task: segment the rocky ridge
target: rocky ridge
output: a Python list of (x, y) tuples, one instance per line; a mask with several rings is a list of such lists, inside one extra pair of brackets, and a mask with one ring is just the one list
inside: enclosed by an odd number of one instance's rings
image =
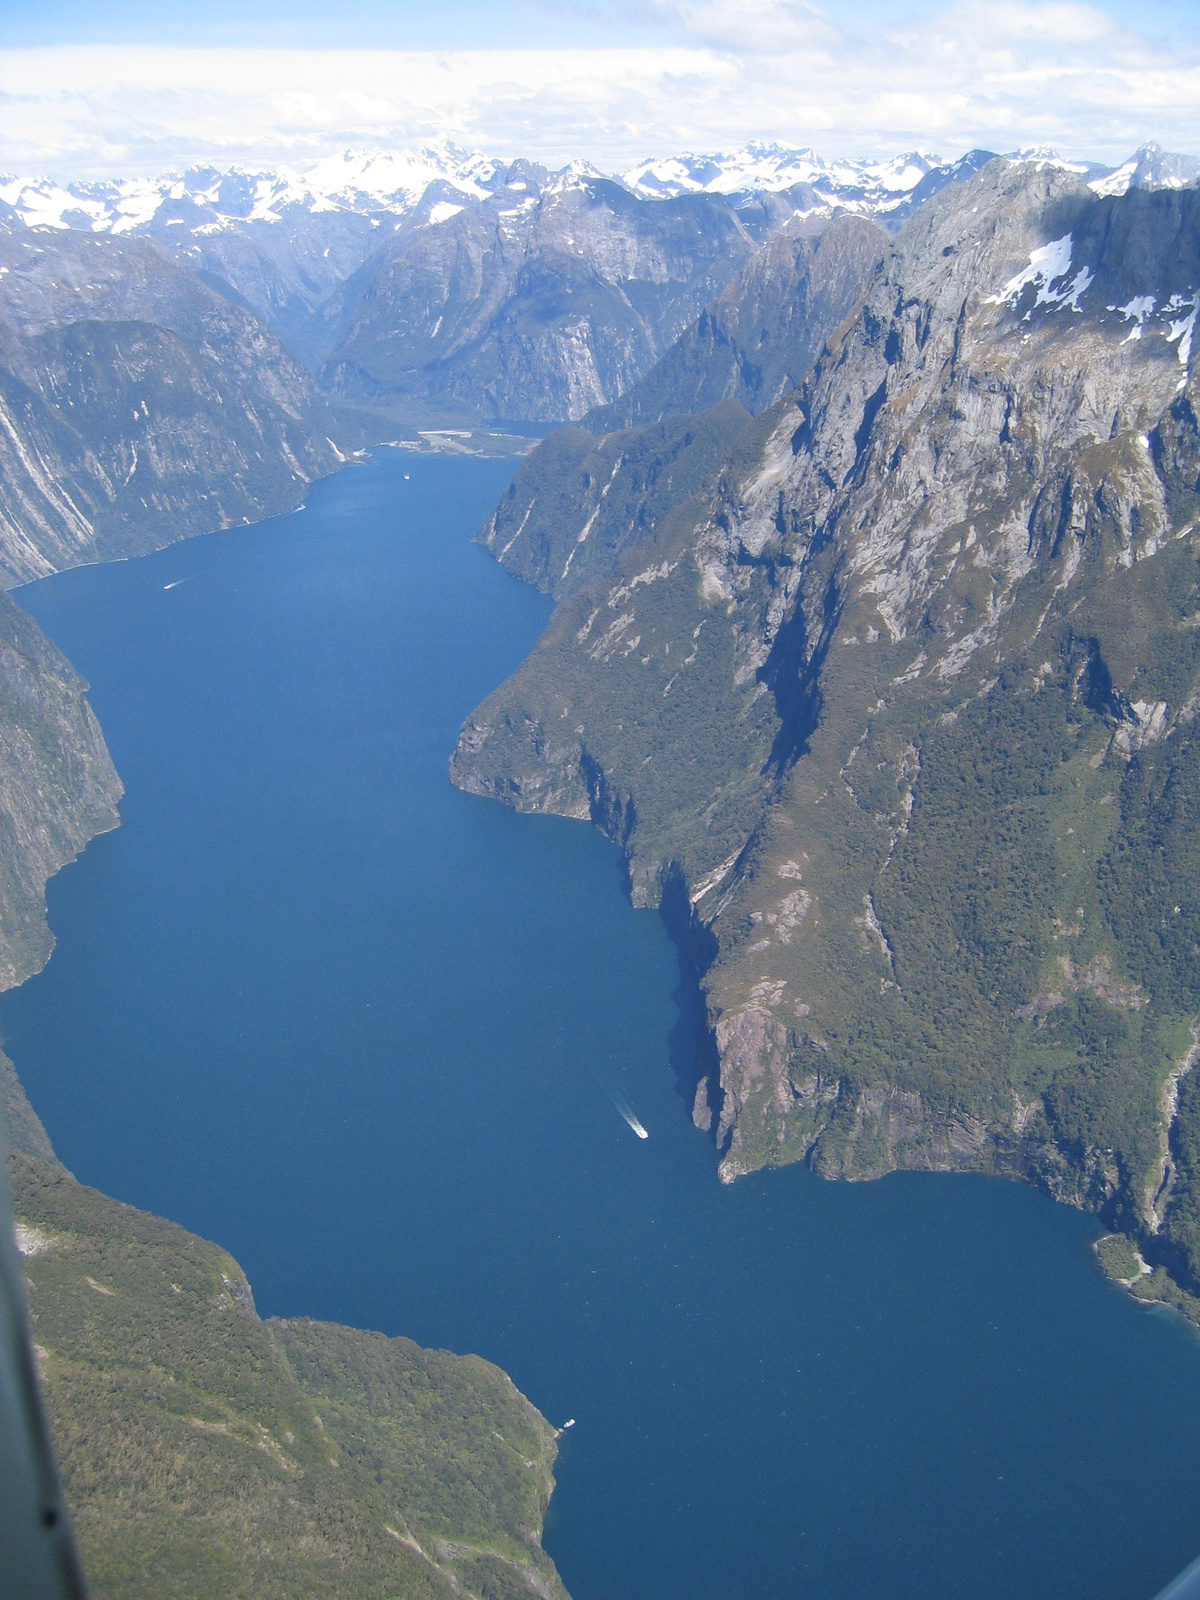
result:
[(666, 415), (698, 413), (731, 398), (755, 416), (795, 387), (809, 371), (825, 343), (852, 310), (871, 271), (886, 248), (887, 235), (873, 223), (851, 216), (830, 217), (819, 214), (790, 220), (751, 257), (735, 280), (713, 301), (643, 377), (615, 401), (589, 412), (582, 422), (592, 432), (602, 434), (661, 420)]
[(465, 204), (484, 198), (496, 184), (504, 164), (442, 140), (415, 151), (347, 150), (301, 171), (286, 167), (253, 173), (236, 167), (223, 171), (207, 166), (150, 177), (60, 183), (44, 177), (0, 179), (0, 211), (7, 207), (10, 219), (36, 231), (80, 231), (94, 236), (151, 238), (159, 249), (262, 317), (270, 327), (303, 354), (313, 317), (325, 300), (352, 276), (378, 247), (380, 236), (420, 209), (422, 201)]
[[(829, 1176), (867, 1178), (901, 1165), (1018, 1173), (1126, 1230), (1192, 1294), (1200, 1288), (1200, 1209), (1191, 1187), (1193, 1076), (1182, 1075), (1174, 1120), (1165, 1128), (1163, 1088), (1188, 1052), (1200, 998), (1200, 882), (1192, 818), (1200, 667), (1193, 616), (1200, 596), (1200, 454), (1192, 341), (1200, 295), (1200, 193), (1185, 187), (1104, 197), (1061, 168), (996, 162), (934, 198), (901, 229), (847, 323), (801, 387), (740, 432), (713, 487), (663, 518), (645, 544), (613, 552), (610, 571), (562, 605), (530, 661), (468, 720), (451, 766), (455, 782), (519, 807), (592, 818), (625, 848), (635, 904), (660, 904), (701, 965), (718, 1065), (688, 1089), (697, 1123), (716, 1136), (727, 1180), (760, 1165), (804, 1159)], [(1154, 1210), (1164, 1142), (1179, 1153), (1164, 1214)]]
[(473, 206), (436, 205), (425, 224), (400, 229), (364, 271), (333, 298), (321, 313), (334, 330), (322, 380), (331, 394), (350, 402), (407, 415), (457, 419), (574, 420), (620, 394), (639, 378), (733, 277), (771, 230), (789, 217), (790, 207), (773, 199), (737, 205), (724, 197), (704, 195), (651, 203), (637, 198), (613, 181), (571, 171), (555, 177), (526, 162), (509, 167), (502, 190)]

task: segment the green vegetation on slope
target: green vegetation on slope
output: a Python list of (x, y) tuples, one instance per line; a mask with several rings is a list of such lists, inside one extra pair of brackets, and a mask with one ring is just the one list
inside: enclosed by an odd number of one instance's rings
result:
[(14, 1151), (11, 1175), (37, 1356), (83, 1563), (95, 1596), (126, 1600), (363, 1596), (434, 1600), (470, 1594), (482, 1600), (549, 1600), (566, 1595), (539, 1541), (555, 1452), (554, 1431), (499, 1370), (480, 1359), (422, 1350), (408, 1341), (311, 1321), (259, 1321), (244, 1276), (228, 1254), (171, 1224), (119, 1204), (77, 1183), (56, 1164)]
[[(1136, 1292), (1196, 1310), (1200, 1297), (1200, 852), (1200, 376), (1175, 322), (1132, 340), (1120, 307), (1152, 280), (1164, 305), (1190, 305), (1200, 214), (1194, 193), (1102, 202), (1075, 181), (994, 163), (960, 192), (939, 197), (914, 218), (802, 388), (741, 430), (707, 488), (662, 505), (652, 539), (610, 546), (589, 587), (567, 597), (529, 660), (466, 721), (450, 771), (457, 784), (522, 808), (590, 817), (625, 849), (636, 903), (663, 903), (675, 932), (694, 943), (715, 1040), (715, 1071), (698, 1070), (693, 1120), (716, 1135), (723, 1177), (803, 1159), (825, 1175), (864, 1180), (901, 1166), (1018, 1174), (1129, 1233), (1149, 1263)], [(1016, 299), (999, 292), (1044, 243), (1071, 231), (1091, 297), (1060, 316), (1026, 287)], [(545, 504), (581, 510), (577, 463), (555, 465), (551, 440), (525, 469)]]
[(85, 685), (60, 653), (7, 595), (0, 594), (0, 989), (13, 986), (42, 968), (53, 945), (45, 920), (44, 886), (47, 879), (78, 854), (92, 836), (117, 826), (117, 806), (122, 790), (99, 728), (84, 696)]
[(674, 416), (650, 426), (615, 432), (600, 439), (581, 428), (565, 428), (551, 435), (519, 466), (511, 486), (476, 538), (511, 572), (559, 600), (570, 596), (612, 572), (626, 551), (643, 546), (681, 502), (704, 491), (724, 463), (730, 447), (750, 418), (741, 405), (731, 399), (701, 416)]
[[(1194, 1309), (1200, 1271), (1200, 1075), (1183, 1075), (1169, 1151), (1169, 1205), (1154, 1207), (1164, 1180), (1164, 1091), (1188, 1054), (1200, 1001), (1200, 741), (1192, 717), (1200, 678), (1200, 544), (1190, 535), (1132, 567), (1110, 567), (1101, 550), (1070, 610), (1055, 597), (1053, 572), (1014, 602), (1011, 635), (1041, 632), (979, 685), (910, 672), (932, 636), (854, 649), (868, 622), (850, 606), (838, 614), (839, 670), (827, 674), (801, 762), (772, 778), (769, 755), (784, 726), (778, 702), (735, 680), (728, 627), (696, 606), (696, 571), (689, 548), (695, 505), (678, 507), (656, 539), (626, 554), (610, 582), (565, 602), (522, 671), (469, 718), (452, 770), (457, 781), (522, 807), (591, 816), (627, 849), (635, 897), (654, 904), (677, 871), (694, 886), (740, 849), (740, 910), (724, 914), (706, 985), (715, 997), (752, 962), (760, 995), (796, 1017), (750, 1058), (741, 1084), (738, 1045), (717, 1033), (728, 1064), (722, 1086), (740, 1096), (727, 1162), (735, 1172), (805, 1157), (825, 1175), (865, 1179), (898, 1165), (971, 1167), (1027, 1176), (1060, 1199), (1099, 1211), (1175, 1274), (1146, 1276), (1137, 1293)], [(1134, 703), (1181, 708), (1170, 736), (1144, 742)], [(780, 896), (798, 898), (787, 939), (772, 935), (786, 911)]]

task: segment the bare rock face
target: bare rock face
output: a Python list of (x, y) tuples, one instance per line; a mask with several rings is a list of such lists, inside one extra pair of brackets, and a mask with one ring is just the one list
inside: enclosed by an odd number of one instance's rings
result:
[(299, 505), (309, 484), (347, 459), (333, 441), (340, 429), (310, 377), (253, 312), (228, 302), (145, 240), (126, 242), (0, 226), (0, 582), (7, 587), (85, 561), (139, 553), (192, 534), (261, 518)]
[(560, 600), (580, 592), (613, 571), (624, 554), (644, 544), (681, 503), (712, 488), (733, 443), (750, 420), (742, 405), (729, 399), (696, 416), (671, 416), (650, 426), (620, 430), (598, 438), (583, 427), (558, 430), (541, 443), (520, 466), (507, 493), (476, 537), (509, 571)]
[(732, 399), (755, 416), (793, 389), (806, 376), (828, 340), (852, 311), (889, 240), (881, 228), (861, 217), (844, 215), (833, 218), (819, 214), (795, 217), (750, 258), (737, 277), (636, 384), (614, 402), (589, 414), (584, 425), (597, 434), (656, 422), (669, 415), (700, 412)]
[(323, 310), (333, 332), (323, 380), (334, 396), (411, 419), (577, 420), (630, 387), (735, 275), (770, 228), (784, 221), (763, 204), (737, 206), (722, 196), (698, 195), (663, 201), (642, 201), (616, 182), (568, 173), (552, 179), (541, 169), (520, 161), (511, 168), (505, 188), (474, 207), (445, 207), (450, 214), (429, 226), (402, 230)]
[(789, 225), (754, 254), (738, 277), (622, 399), (588, 413), (580, 426), (551, 433), (519, 468), (509, 490), (477, 538), (509, 571), (562, 600), (611, 573), (624, 553), (644, 545), (687, 500), (710, 492), (746, 422), (800, 380), (855, 305), (887, 240), (881, 229), (859, 218), (825, 218)]
[[(651, 905), (680, 874), (712, 957), (704, 982), (721, 1062), (716, 1130), (725, 1176), (795, 1158), (845, 1178), (910, 1166), (1016, 1171), (1134, 1231), (1144, 1228), (1147, 1175), (1163, 1157), (1159, 1092), (1200, 1008), (1200, 758), (1193, 727), (1200, 700), (1200, 390), (1192, 349), (1200, 295), (1200, 192), (1192, 188), (1101, 197), (1064, 172), (996, 161), (918, 210), (886, 252), (853, 314), (802, 384), (740, 433), (710, 489), (668, 515), (599, 582), (564, 602), (528, 663), (469, 719), (451, 769), (456, 781), (501, 798), (588, 810), (627, 850), (634, 902)], [(1177, 1271), (1200, 1274), (1200, 1210), (1175, 1200)]]

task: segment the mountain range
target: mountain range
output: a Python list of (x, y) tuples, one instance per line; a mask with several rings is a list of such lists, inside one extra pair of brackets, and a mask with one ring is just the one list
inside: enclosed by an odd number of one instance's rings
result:
[[(0, 175), (0, 201), (27, 225), (125, 235), (172, 227), (228, 229), (246, 222), (279, 223), (292, 211), (377, 217), (410, 215), (433, 185), (444, 185), (464, 203), (480, 201), (504, 188), (511, 163), (440, 139), (416, 150), (349, 149), (299, 170), (288, 166), (253, 171), (202, 166), (146, 177), (59, 181), (46, 176)], [(607, 173), (581, 160), (555, 172), (555, 178), (611, 178), (646, 200), (705, 192), (735, 196), (810, 188), (827, 207), (886, 214), (961, 165), (917, 150), (885, 159), (824, 159), (815, 150), (755, 140), (729, 153), (679, 154), (648, 160), (620, 174)], [(1015, 152), (1008, 158), (1049, 162), (1121, 191), (1131, 184), (1187, 183), (1197, 175), (1197, 158), (1171, 154), (1150, 143), (1119, 166), (1064, 160), (1048, 147)]]
[[(578, 162), (554, 174), (528, 161), (502, 162), (443, 143), (414, 152), (347, 152), (302, 172), (197, 169), (155, 178), (69, 183), (13, 178), (0, 181), (0, 447), (0, 581), (17, 582), (83, 559), (142, 550), (192, 532), (262, 516), (299, 504), (311, 479), (335, 468), (369, 437), (434, 428), (578, 421), (595, 411), (597, 427), (649, 418), (657, 401), (639, 385), (663, 355), (694, 372), (684, 409), (702, 408), (721, 393), (757, 410), (798, 378), (825, 313), (780, 296), (827, 221), (848, 214), (894, 231), (944, 187), (969, 179), (990, 156), (976, 151), (950, 164), (917, 154), (880, 162), (823, 161), (812, 152), (756, 143), (726, 155), (654, 161), (613, 179)], [(1076, 172), (1101, 193), (1185, 183), (1195, 164), (1149, 146), (1117, 169), (1062, 162), (1050, 152), (1032, 153), (1039, 168)], [(736, 327), (773, 295), (778, 327), (757, 326), (752, 349)]]

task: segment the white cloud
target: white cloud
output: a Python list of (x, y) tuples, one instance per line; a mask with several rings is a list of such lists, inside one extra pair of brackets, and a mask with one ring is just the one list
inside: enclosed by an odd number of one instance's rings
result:
[(952, 154), (976, 144), (1001, 149), (1046, 142), (1070, 154), (1116, 159), (1151, 136), (1174, 148), (1200, 150), (1200, 34), (1168, 51), (1087, 5), (1003, 0), (958, 5), (925, 19), (856, 35), (804, 0), (647, 0), (646, 14), (677, 40), (668, 48), (499, 50), (434, 53), (79, 47), (0, 52), (0, 169), (74, 175), (155, 170), (199, 159), (267, 163), (313, 159), (349, 143), (408, 145), (442, 135), (504, 155), (526, 154), (558, 165), (578, 155), (615, 170), (653, 153), (733, 147), (754, 136), (815, 145), (825, 154), (888, 154), (916, 146)]
[(843, 36), (819, 8), (802, 0), (652, 0), (649, 10), (654, 19), (676, 33), (741, 55), (783, 51), (841, 51)]

